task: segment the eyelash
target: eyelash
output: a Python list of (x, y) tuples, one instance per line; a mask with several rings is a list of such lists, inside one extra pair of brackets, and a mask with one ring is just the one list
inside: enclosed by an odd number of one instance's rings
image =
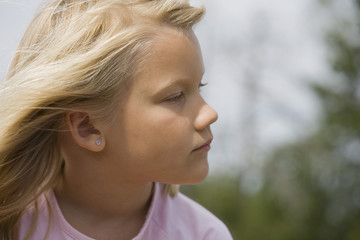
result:
[(184, 98), (184, 94), (185, 93), (181, 92), (176, 95), (172, 97), (171, 97), (165, 101), (169, 102), (174, 103), (172, 102), (177, 102), (183, 99)]
[[(181, 92), (176, 95), (167, 99), (167, 100), (165, 101), (170, 102), (172, 103), (177, 102), (183, 99), (185, 96), (184, 92)], [(202, 87), (203, 87), (207, 85), (207, 83), (203, 83), (201, 82), (198, 86), (198, 91), (200, 92)]]
[(204, 83), (200, 82), (200, 84), (198, 86), (199, 93), (201, 90), (201, 88), (207, 85), (207, 83)]

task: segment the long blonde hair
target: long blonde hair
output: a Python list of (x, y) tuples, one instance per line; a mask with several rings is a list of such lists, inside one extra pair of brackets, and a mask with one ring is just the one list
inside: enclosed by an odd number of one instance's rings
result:
[[(26, 208), (36, 200), (39, 195), (56, 184), (62, 170), (63, 158), (59, 149), (59, 132), (62, 127), (64, 113), (70, 109), (86, 109), (104, 121), (109, 120), (112, 110), (116, 100), (131, 82), (138, 65), (148, 48), (158, 27), (168, 27), (186, 31), (199, 21), (204, 13), (204, 9), (191, 7), (187, 1), (167, 0), (53, 0), (34, 18), (20, 43), (0, 90), (0, 135), (2, 139), (0, 146), (0, 239), (13, 239), (18, 220)], [(176, 194), (178, 188), (174, 185), (167, 185), (164, 190), (171, 195)]]

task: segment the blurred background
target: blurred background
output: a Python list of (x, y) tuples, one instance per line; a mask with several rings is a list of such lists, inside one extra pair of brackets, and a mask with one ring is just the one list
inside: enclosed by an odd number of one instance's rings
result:
[[(360, 0), (225, 0), (192, 0), (193, 5), (206, 5), (207, 15), (195, 29), (202, 47), (206, 70), (204, 82), (208, 82), (208, 86), (204, 88), (203, 95), (219, 114), (219, 121), (213, 125), (214, 140), (209, 157), (211, 170), (208, 179), (196, 186), (183, 186), (181, 191), (203, 205), (226, 223), (235, 239), (348, 240), (360, 239), (360, 25)], [(39, 4), (41, 0), (0, 0), (0, 78), (4, 76), (7, 66), (21, 36)]]

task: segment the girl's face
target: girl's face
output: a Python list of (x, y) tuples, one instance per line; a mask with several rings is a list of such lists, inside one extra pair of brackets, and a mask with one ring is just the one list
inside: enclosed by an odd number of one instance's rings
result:
[(108, 167), (108, 172), (132, 180), (154, 181), (167, 183), (188, 184), (200, 182), (205, 178), (208, 172), (208, 165), (207, 156), (212, 138), (210, 125), (217, 120), (217, 114), (204, 100), (199, 92), (204, 71), (201, 52), (195, 35), (191, 33), (182, 35), (168, 31), (159, 35), (152, 46), (150, 56), (142, 63), (140, 72), (136, 77), (123, 103), (118, 110), (115, 124), (105, 130), (105, 145), (104, 152)]

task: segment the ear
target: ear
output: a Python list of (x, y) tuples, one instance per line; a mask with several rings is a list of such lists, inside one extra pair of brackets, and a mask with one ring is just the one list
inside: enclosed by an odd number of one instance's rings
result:
[(92, 121), (88, 113), (84, 112), (68, 112), (65, 116), (67, 125), (74, 140), (79, 146), (85, 149), (95, 152), (99, 152), (103, 150), (105, 146), (105, 139), (99, 128), (96, 127)]

